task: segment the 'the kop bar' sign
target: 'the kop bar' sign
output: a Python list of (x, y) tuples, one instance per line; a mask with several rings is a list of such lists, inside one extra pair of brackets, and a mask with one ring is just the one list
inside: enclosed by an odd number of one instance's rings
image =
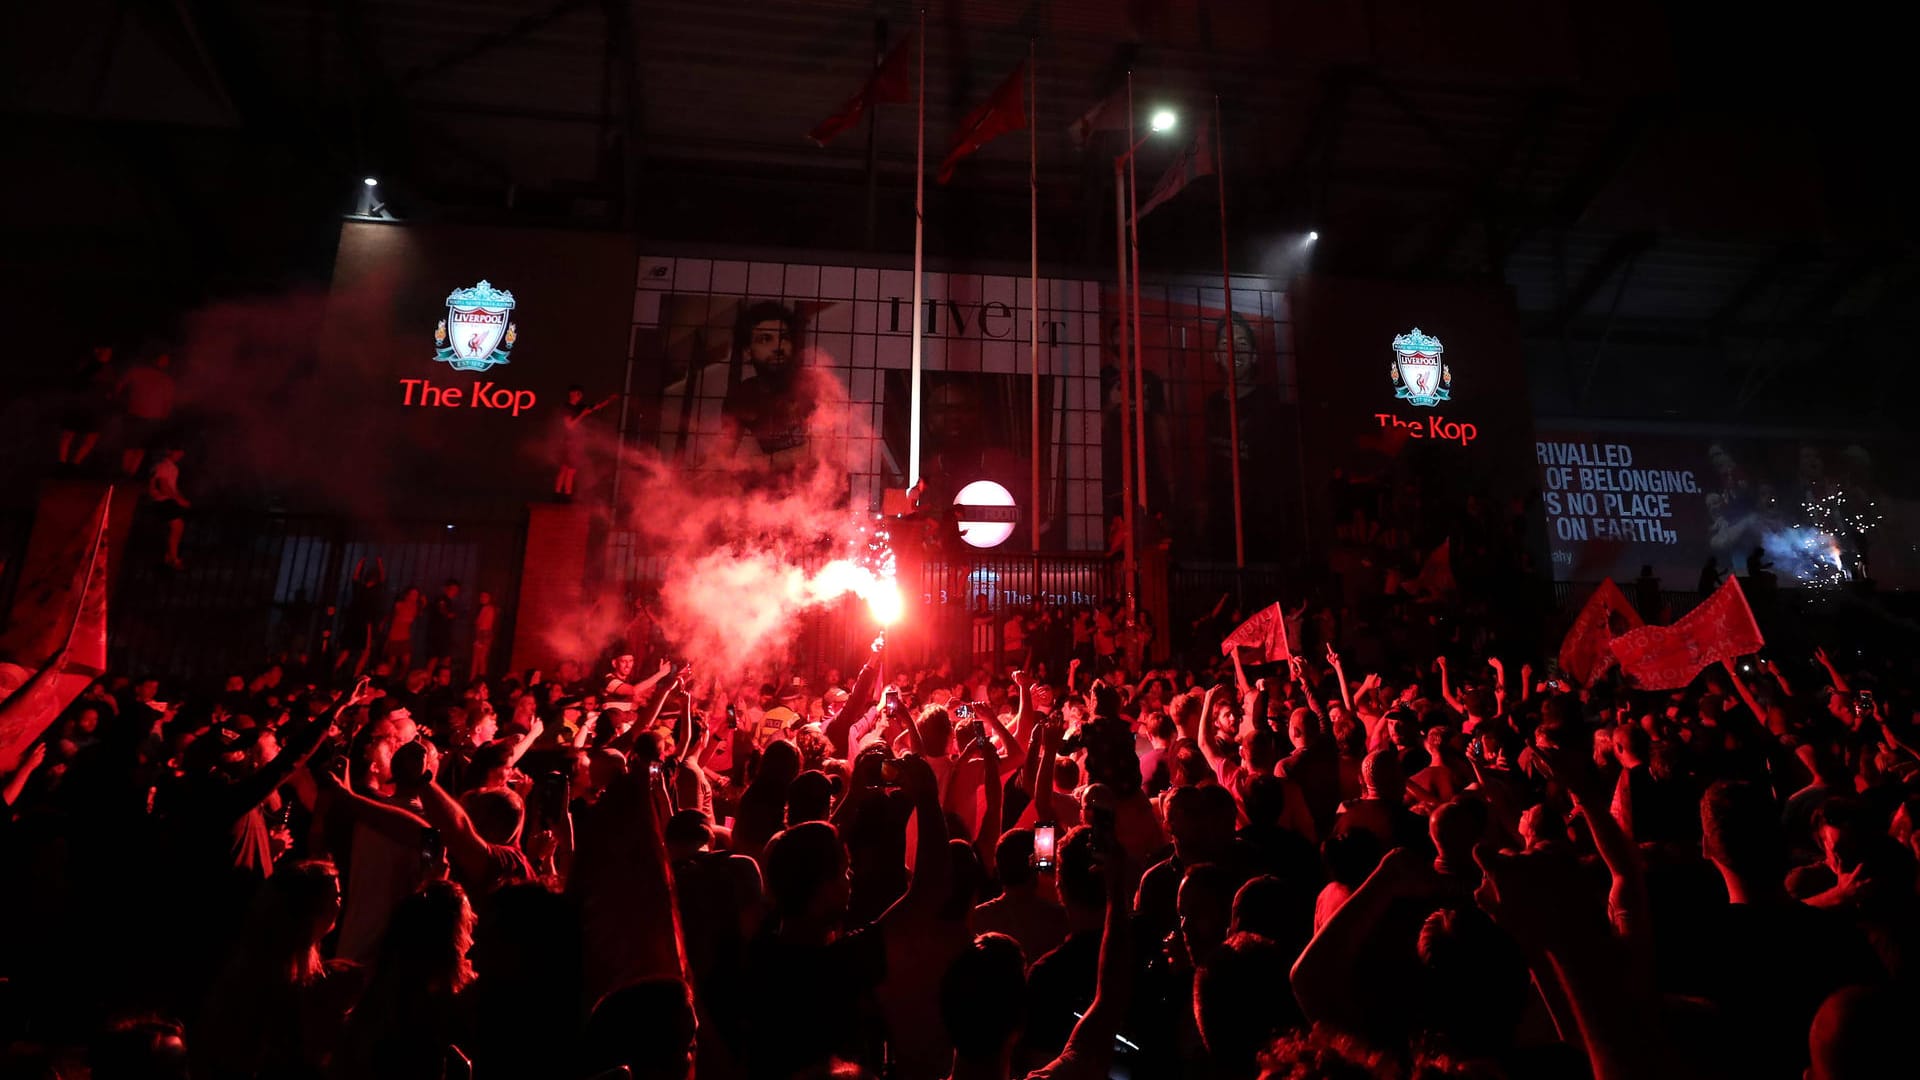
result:
[(1003, 486), (993, 481), (979, 480), (968, 484), (957, 493), (954, 500), (954, 511), (961, 537), (968, 545), (978, 548), (993, 548), (1006, 541), (1011, 535), (1020, 516), (1012, 494)]

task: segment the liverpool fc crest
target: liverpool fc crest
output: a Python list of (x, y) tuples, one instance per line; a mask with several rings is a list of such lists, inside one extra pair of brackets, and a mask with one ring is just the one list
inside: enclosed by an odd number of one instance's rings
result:
[(450, 364), (455, 370), (479, 372), (498, 364), (507, 364), (517, 336), (517, 327), (511, 321), (515, 301), (511, 292), (495, 288), (485, 279), (472, 287), (454, 290), (447, 298), (447, 314), (435, 330), (436, 359)]
[(1410, 333), (1395, 336), (1392, 342), (1394, 358), (1389, 375), (1395, 385), (1397, 397), (1417, 406), (1432, 406), (1450, 399), (1451, 373), (1443, 358), (1444, 348), (1439, 338), (1422, 333), (1416, 326)]

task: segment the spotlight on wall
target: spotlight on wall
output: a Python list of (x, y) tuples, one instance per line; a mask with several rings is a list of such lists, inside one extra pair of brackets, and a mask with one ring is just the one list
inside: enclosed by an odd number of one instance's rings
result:
[(1173, 129), (1177, 125), (1178, 115), (1171, 109), (1162, 108), (1155, 111), (1150, 117), (1150, 129), (1156, 133), (1164, 133)]
[(380, 190), (380, 180), (374, 176), (364, 176), (361, 187), (356, 189), (355, 208), (349, 216), (360, 220), (393, 220), (393, 215), (388, 211), (386, 202)]

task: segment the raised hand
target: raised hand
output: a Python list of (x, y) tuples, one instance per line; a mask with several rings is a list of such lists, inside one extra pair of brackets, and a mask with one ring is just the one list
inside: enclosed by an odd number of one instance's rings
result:
[(1337, 672), (1342, 667), (1339, 655), (1332, 644), (1328, 643), (1326, 646), (1326, 656), (1329, 663)]
[(538, 862), (551, 858), (558, 849), (557, 835), (550, 829), (542, 829), (528, 836), (522, 846), (524, 852), (531, 860)]
[(1042, 744), (1044, 749), (1057, 756), (1064, 736), (1065, 724), (1061, 721), (1052, 721), (1042, 725)]

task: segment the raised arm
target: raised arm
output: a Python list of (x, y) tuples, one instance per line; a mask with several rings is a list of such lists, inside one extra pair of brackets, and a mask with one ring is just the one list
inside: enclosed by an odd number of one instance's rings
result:
[(671, 690), (657, 696), (649, 709), (645, 722), (629, 723), (618, 731), (608, 743), (609, 748), (615, 749), (626, 755), (630, 755), (641, 734), (656, 728), (667, 701), (673, 696)]
[(948, 897), (953, 862), (947, 855), (948, 831), (933, 770), (922, 757), (906, 757), (899, 760), (900, 785), (914, 804), (917, 858), (907, 892), (883, 914), (879, 921), (882, 926), (934, 916)]
[(982, 815), (974, 842), (975, 850), (989, 879), (998, 875), (995, 860), (997, 845), (1002, 826), (1004, 789), (1001, 783), (993, 779), (989, 772), (989, 780), (985, 785)]
[(529, 730), (520, 737), (511, 748), (507, 762), (508, 767), (513, 767), (533, 745), (545, 730), (544, 722), (536, 716), (532, 721)]
[[(1316, 717), (1323, 734), (1330, 732), (1328, 715), (1315, 693), (1311, 677), (1305, 658), (1297, 655), (1289, 661), (1294, 680), (1299, 684), (1308, 707)], [(1264, 722), (1264, 716), (1260, 719)]]
[(1040, 768), (1046, 730), (1052, 723), (1044, 719), (1038, 719), (1021, 730), (1027, 740), (1026, 757), (1015, 779), (1015, 785), (1029, 796), (1028, 814), (1033, 813), (1033, 799), (1037, 791), (1037, 779)]
[(1662, 1074), (1661, 1064), (1671, 1059), (1653, 1005), (1658, 999), (1653, 987), (1622, 955), (1604, 931), (1604, 923), (1580, 904), (1583, 879), (1575, 861), (1555, 855), (1502, 855), (1483, 846), (1474, 852), (1485, 876), (1475, 898), (1530, 956), (1544, 957), (1548, 970), (1535, 975), (1555, 981), (1573, 1013), (1596, 1080), (1618, 1080)]
[(1494, 691), (1497, 707), (1501, 712), (1505, 713), (1508, 694), (1506, 673), (1503, 662), (1497, 657), (1489, 657), (1488, 662), (1494, 673)]
[(1224, 685), (1216, 683), (1207, 690), (1203, 698), (1200, 727), (1196, 740), (1204, 759), (1218, 781), (1225, 783), (1225, 768), (1229, 763), (1213, 750), (1212, 719), (1218, 696), (1224, 689)]
[(1115, 1041), (1129, 1005), (1133, 981), (1132, 932), (1129, 922), (1130, 900), (1125, 882), (1124, 857), (1118, 850), (1096, 853), (1096, 865), (1107, 888), (1106, 912), (1100, 947), (1094, 997), (1085, 1014), (1078, 1020), (1060, 1056), (1040, 1073), (1081, 1076), (1108, 1076)]
[(1738, 672), (1737, 667), (1731, 660), (1723, 660), (1722, 665), (1741, 699), (1757, 721), (1764, 724), (1767, 716)]
[(1454, 694), (1451, 687), (1449, 669), (1446, 657), (1443, 654), (1435, 657), (1435, 664), (1440, 676), (1442, 698), (1455, 713), (1464, 717), (1466, 713), (1466, 705), (1464, 699)]
[(292, 725), (293, 733), (286, 738), (278, 754), (251, 774), (225, 788), (207, 809), (221, 821), (236, 821), (287, 782), (319, 747), (331, 725), (327, 719), (315, 719), (304, 724)]
[(1394, 848), (1313, 937), (1292, 968), (1291, 979), (1295, 996), (1307, 1018), (1314, 1023), (1325, 1023), (1349, 1032), (1365, 1030), (1365, 1022), (1374, 1005), (1367, 969), (1360, 962), (1362, 952), (1395, 900), (1420, 894), (1431, 873), (1416, 854), (1404, 848)]
[(43, 763), (47, 753), (47, 743), (38, 740), (22, 758), (19, 764), (8, 777), (3, 787), (0, 787), (0, 807), (11, 807), (18, 801), (28, 781), (37, 768)]
[[(918, 720), (903, 707), (896, 704), (895, 708), (900, 709), (903, 721), (901, 725), (905, 736), (913, 754), (924, 757), (926, 752), (918, 727)], [(885, 699), (883, 694), (883, 709)]]
[(440, 830), (451, 863), (464, 879), (471, 882), (484, 881), (495, 867), (491, 844), (480, 836), (463, 806), (434, 781), (430, 779), (417, 789), (426, 821)]
[(1015, 690), (1014, 730), (1018, 735), (1030, 737), (1029, 724), (1032, 719), (1031, 712), (1031, 679), (1025, 669), (1016, 669), (1010, 674)]
[(995, 778), (1018, 769), (1025, 761), (1025, 750), (990, 708), (984, 714), (982, 718), (1004, 748), (1004, 754), (1000, 756), (995, 769), (989, 761), (988, 781), (990, 785), (996, 782)]
[(631, 700), (637, 704), (647, 699), (657, 685), (672, 673), (672, 665), (671, 661), (663, 659), (655, 672), (637, 684), (633, 684), (630, 693)]
[(838, 756), (850, 759), (854, 752), (851, 736), (852, 727), (872, 705), (881, 670), (880, 650), (884, 644), (884, 635), (876, 638), (872, 647), (872, 654), (857, 676), (841, 709), (826, 726), (825, 733)]
[(673, 893), (673, 883), (646, 770), (639, 769), (615, 779), (595, 809), (603, 824), (582, 835), (566, 890), (579, 902), (585, 939), (596, 944), (585, 953), (585, 999), (592, 1002), (610, 991), (650, 978), (685, 979), (684, 945)]
[(1032, 809), (1035, 821), (1043, 823), (1058, 820), (1054, 810), (1054, 788), (1055, 764), (1061, 733), (1060, 723), (1056, 721), (1039, 725), (1041, 746), (1037, 771), (1034, 783)]
[(401, 844), (411, 844), (419, 840), (423, 830), (431, 825), (426, 819), (401, 807), (367, 798), (353, 791), (330, 772), (314, 770), (319, 775), (315, 777), (316, 793), (316, 811), (320, 816), (350, 820), (364, 825), (376, 832)]
[(1782, 695), (1788, 698), (1794, 697), (1790, 683), (1771, 659), (1759, 659), (1757, 663), (1759, 668), (1772, 678), (1778, 686)]
[(1850, 692), (1850, 685), (1845, 676), (1841, 674), (1833, 662), (1824, 647), (1815, 647), (1814, 658), (1828, 673), (1836, 690), (1843, 693)]
[(1353, 712), (1353, 700), (1339, 655), (1330, 642), (1326, 647), (1326, 653), (1328, 661), (1336, 675), (1343, 705), (1349, 713)]

